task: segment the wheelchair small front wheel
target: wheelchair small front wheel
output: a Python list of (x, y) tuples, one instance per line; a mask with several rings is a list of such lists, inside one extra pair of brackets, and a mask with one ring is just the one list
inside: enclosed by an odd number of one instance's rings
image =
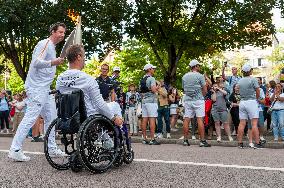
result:
[[(44, 139), (44, 150), (45, 156), (49, 164), (54, 168), (58, 170), (66, 170), (70, 168), (70, 166), (69, 155), (61, 156), (57, 156), (55, 150), (58, 150), (65, 151), (65, 147), (63, 143), (61, 141), (62, 135), (59, 130), (57, 130), (58, 125), (60, 122), (61, 121), (57, 118), (50, 124), (46, 132)], [(52, 146), (57, 148), (54, 149), (49, 149), (52, 148), (48, 146)]]
[(123, 158), (124, 163), (129, 164), (133, 162), (134, 158), (134, 152), (132, 148), (131, 147), (130, 151), (126, 151)]
[(117, 136), (113, 126), (110, 120), (102, 116), (90, 116), (82, 125), (80, 128), (77, 143), (77, 148), (79, 149), (81, 160), (86, 168), (93, 173), (102, 173), (108, 170), (112, 165), (116, 157), (117, 152), (116, 149), (116, 144), (115, 144)]

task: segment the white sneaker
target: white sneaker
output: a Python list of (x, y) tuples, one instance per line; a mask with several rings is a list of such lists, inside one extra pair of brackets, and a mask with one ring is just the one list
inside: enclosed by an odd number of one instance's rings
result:
[(274, 138), (274, 141), (277, 142), (278, 142), (279, 139), (278, 138)]
[(163, 134), (161, 133), (157, 133), (156, 138), (160, 139), (163, 138)]
[(184, 136), (183, 136), (178, 139), (182, 140), (184, 139)]
[(221, 142), (221, 137), (217, 137), (217, 142)]
[(254, 144), (253, 143), (249, 143), (249, 147), (252, 148), (254, 148)]
[(23, 155), (25, 154), (21, 151), (23, 150), (16, 151), (18, 152), (10, 150), (9, 155), (8, 153), (8, 158), (12, 159), (16, 161), (23, 162), (29, 161), (30, 159), (30, 157)]
[(62, 151), (58, 148), (54, 149), (50, 149), (49, 152), (49, 156), (53, 158), (60, 157), (67, 157), (68, 155), (64, 152)]
[(177, 132), (179, 130), (176, 128), (171, 128), (172, 133), (173, 132)]
[(196, 140), (196, 139), (195, 135), (192, 135), (192, 140)]
[(170, 139), (171, 137), (170, 133), (167, 133), (167, 139)]
[(233, 139), (230, 135), (228, 138), (230, 142), (234, 140)]
[(236, 132), (235, 129), (231, 135), (233, 136), (236, 136)]

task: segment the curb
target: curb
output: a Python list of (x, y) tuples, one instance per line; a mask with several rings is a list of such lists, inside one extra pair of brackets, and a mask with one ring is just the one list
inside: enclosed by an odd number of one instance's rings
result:
[[(233, 142), (227, 141), (218, 142), (215, 140), (207, 140), (207, 142), (213, 146), (231, 147), (236, 147), (238, 146), (238, 142), (236, 141), (231, 141)], [(264, 148), (279, 149), (284, 149), (284, 142), (267, 142), (264, 144)], [(159, 143), (164, 144), (174, 144), (181, 145), (183, 144), (183, 140), (177, 139), (157, 139)], [(135, 137), (131, 137), (131, 141), (134, 143), (140, 143), (142, 142), (142, 138)], [(199, 140), (189, 140), (189, 143), (192, 145), (199, 145)], [(248, 141), (243, 141), (244, 145), (247, 146), (249, 145)]]
[[(233, 142), (227, 141), (225, 140), (221, 142), (217, 142), (216, 140), (208, 140), (208, 144), (209, 142), (212, 146), (231, 147), (236, 147), (238, 146), (238, 142), (236, 141), (231, 141)], [(284, 149), (284, 142), (274, 142), (268, 141), (270, 142), (266, 142), (264, 146), (265, 148), (278, 149)], [(157, 139), (159, 143), (164, 144), (172, 144), (181, 145), (183, 144), (183, 140), (179, 139), (167, 139), (161, 138), (163, 139)], [(142, 138), (140, 137), (131, 137), (131, 141), (134, 143), (140, 143), (142, 142)], [(0, 133), (0, 137), (13, 137), (14, 135), (15, 134), (9, 133)], [(199, 145), (199, 140), (193, 140), (189, 139), (189, 143), (192, 145)], [(245, 146), (248, 146), (248, 141), (245, 141), (243, 142)]]

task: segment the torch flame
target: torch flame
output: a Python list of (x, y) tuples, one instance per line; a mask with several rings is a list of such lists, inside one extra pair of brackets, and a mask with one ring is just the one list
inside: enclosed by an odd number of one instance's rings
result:
[(79, 22), (79, 13), (74, 11), (74, 9), (70, 10), (72, 9), (68, 9), (68, 14), (67, 15), (70, 19), (71, 17), (72, 22), (76, 23), (75, 24), (76, 26)]

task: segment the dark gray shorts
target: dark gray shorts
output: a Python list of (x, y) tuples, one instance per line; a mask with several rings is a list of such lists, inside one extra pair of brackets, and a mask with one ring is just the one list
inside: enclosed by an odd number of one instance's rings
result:
[(220, 122), (224, 123), (228, 122), (228, 112), (226, 111), (221, 112), (213, 111), (211, 112), (212, 114), (213, 119), (216, 123), (216, 121), (222, 121)]

